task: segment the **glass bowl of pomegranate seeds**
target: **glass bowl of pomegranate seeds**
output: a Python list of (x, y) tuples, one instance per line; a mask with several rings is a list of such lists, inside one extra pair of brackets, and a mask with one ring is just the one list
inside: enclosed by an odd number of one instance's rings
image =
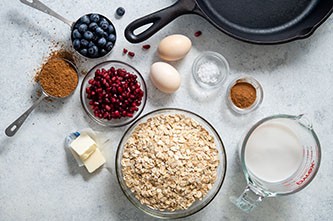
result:
[(146, 84), (141, 74), (132, 66), (123, 62), (114, 60), (112, 61), (106, 61), (99, 64), (94, 67), (88, 72), (83, 81), (81, 87), (81, 103), (85, 111), (94, 121), (103, 126), (115, 127), (119, 127), (127, 125), (134, 121), (142, 112), (145, 106), (147, 98), (147, 93)]

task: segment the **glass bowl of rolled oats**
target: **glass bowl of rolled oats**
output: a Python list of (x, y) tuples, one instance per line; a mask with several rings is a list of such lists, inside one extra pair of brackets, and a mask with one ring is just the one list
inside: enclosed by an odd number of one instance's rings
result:
[(217, 132), (210, 123), (195, 113), (185, 110), (173, 108), (166, 108), (153, 111), (141, 117), (127, 129), (119, 144), (116, 157), (116, 168), (117, 178), (122, 190), (126, 196), (137, 208), (154, 217), (170, 219), (185, 217), (193, 214), (199, 211), (205, 207), (212, 201), (219, 191), (224, 180), (227, 164), (225, 148), (221, 139)]

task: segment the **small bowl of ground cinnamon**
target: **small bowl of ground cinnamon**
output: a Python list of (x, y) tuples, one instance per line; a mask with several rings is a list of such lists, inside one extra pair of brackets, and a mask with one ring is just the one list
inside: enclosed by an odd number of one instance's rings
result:
[(251, 112), (259, 107), (262, 102), (263, 98), (263, 91), (262, 87), (258, 81), (252, 77), (248, 76), (243, 76), (232, 81), (227, 90), (227, 102), (230, 108), (234, 111), (239, 114), (246, 114)]

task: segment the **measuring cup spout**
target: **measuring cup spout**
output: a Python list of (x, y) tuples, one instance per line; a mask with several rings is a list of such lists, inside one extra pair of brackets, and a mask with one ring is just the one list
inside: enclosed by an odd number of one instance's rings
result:
[(259, 193), (259, 192), (254, 189), (256, 188), (250, 185), (252, 184), (249, 184), (245, 189), (242, 194), (238, 198), (234, 196), (230, 197), (230, 201), (234, 204), (239, 208), (245, 212), (248, 213), (250, 212), (263, 200), (264, 196)]
[(296, 115), (296, 119), (299, 123), (300, 124), (305, 127), (309, 129), (310, 130), (314, 129), (313, 128), (313, 126), (311, 122), (306, 116), (305, 114), (301, 114), (297, 116)]

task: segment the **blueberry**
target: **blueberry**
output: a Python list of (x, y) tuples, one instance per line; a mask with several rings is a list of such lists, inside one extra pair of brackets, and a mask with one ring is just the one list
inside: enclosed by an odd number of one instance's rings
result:
[(114, 34), (110, 34), (107, 39), (109, 40), (107, 41), (115, 42), (116, 40), (116, 36)]
[(118, 9), (117, 7), (116, 14), (121, 17), (122, 16), (125, 14), (125, 9), (123, 7), (119, 7)]
[(73, 42), (73, 46), (75, 50), (79, 50), (81, 45), (80, 40), (79, 39), (75, 39)]
[(99, 38), (95, 33), (94, 36), (92, 39), (93, 42), (97, 42)]
[(111, 51), (114, 45), (112, 42), (108, 42), (105, 47), (105, 48), (107, 51)]
[(99, 24), (99, 25), (103, 30), (107, 30), (109, 26), (109, 22), (104, 19), (105, 20), (102, 20)]
[(103, 56), (107, 54), (107, 51), (105, 49), (101, 49), (100, 54)]
[(89, 43), (90, 42), (85, 39), (81, 39), (80, 44), (81, 42), (81, 46), (86, 47), (88, 47)]
[(95, 31), (98, 26), (97, 23), (93, 22), (91, 24), (90, 22), (89, 28), (91, 31)]
[(93, 22), (98, 22), (100, 20), (100, 16), (97, 14), (91, 14), (90, 16), (90, 20)]
[(108, 33), (106, 32), (104, 32), (102, 36), (105, 38), (109, 37), (108, 36)]
[(81, 24), (78, 29), (80, 33), (83, 33), (87, 31), (88, 27), (86, 24)]
[(86, 40), (91, 40), (94, 36), (94, 34), (90, 31), (86, 31), (86, 33), (85, 31), (83, 35)]
[(102, 28), (98, 27), (97, 27), (95, 31), (95, 33), (99, 36), (103, 36), (104, 32)]
[(80, 19), (81, 23), (89, 24), (90, 22), (90, 20), (88, 16), (86, 15), (82, 16)]
[(109, 34), (111, 34), (115, 32), (114, 26), (111, 24), (110, 24), (107, 31), (108, 31)]
[(90, 41), (88, 45), (88, 48), (95, 46), (95, 43), (91, 41)]
[(96, 57), (98, 54), (98, 50), (97, 46), (92, 46), (94, 47), (90, 47), (88, 50), (88, 54), (93, 57)]
[(78, 29), (74, 29), (72, 35), (74, 39), (78, 39), (82, 38), (82, 36), (80, 32), (79, 33)]
[(80, 54), (84, 55), (85, 56), (86, 56), (88, 51), (86, 50), (88, 49), (81, 49), (80, 52)]
[(107, 42), (105, 38), (103, 37), (99, 39), (97, 43), (98, 46), (100, 47), (104, 47), (105, 46)]

